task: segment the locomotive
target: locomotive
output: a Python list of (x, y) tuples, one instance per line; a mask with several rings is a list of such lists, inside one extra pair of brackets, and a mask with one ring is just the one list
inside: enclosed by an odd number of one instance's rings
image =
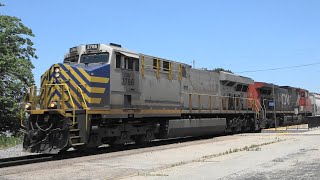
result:
[(157, 139), (163, 139), (175, 137), (198, 136), (215, 134), (259, 131), (263, 128), (290, 123), (298, 123), (315, 111), (315, 107), (311, 103), (320, 102), (313, 96), (314, 100), (310, 100), (308, 91), (303, 89), (257, 82), (250, 78), (222, 71), (218, 72), (204, 69), (196, 69), (187, 64), (158, 57), (134, 52), (121, 47), (121, 45), (111, 43), (109, 44), (87, 44), (70, 48), (64, 59), (63, 63), (53, 64), (41, 77), (41, 86), (39, 90), (36, 86), (29, 87), (25, 109), (28, 115), (28, 119), (20, 122), (24, 132), (23, 147), (25, 151), (52, 154), (65, 151), (72, 147), (76, 149), (92, 149), (104, 144), (112, 145), (121, 145), (129, 143), (144, 143)]

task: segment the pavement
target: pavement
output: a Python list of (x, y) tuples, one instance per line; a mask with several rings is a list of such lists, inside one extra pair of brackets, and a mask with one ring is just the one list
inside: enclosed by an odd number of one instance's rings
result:
[(158, 147), (152, 147), (126, 151), (122, 152), (117, 152), (65, 160), (33, 164), (0, 169), (0, 180), (5, 179), (320, 179), (320, 129), (305, 131), (290, 133), (251, 133), (217, 137), (209, 139), (166, 145)]

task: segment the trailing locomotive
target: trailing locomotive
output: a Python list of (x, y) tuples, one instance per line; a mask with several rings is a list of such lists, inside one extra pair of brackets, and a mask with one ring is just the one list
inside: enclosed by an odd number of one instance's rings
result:
[(116, 44), (90, 44), (72, 47), (65, 57), (64, 62), (52, 65), (41, 77), (41, 85), (38, 98), (37, 88), (31, 86), (25, 108), (29, 116), (26, 122), (20, 122), (25, 131), (23, 148), (29, 152), (56, 153), (66, 150), (71, 147), (79, 149), (95, 148), (103, 144), (116, 145), (134, 142), (142, 143), (157, 139), (187, 136), (196, 136), (212, 134), (257, 131), (267, 126), (274, 126), (274, 117), (278, 118), (281, 125), (287, 122), (298, 123), (297, 119), (302, 119), (311, 113), (312, 109), (308, 105), (307, 91), (289, 87), (281, 87), (268, 84), (255, 82), (250, 78), (224, 72), (196, 69), (186, 64), (130, 51)]

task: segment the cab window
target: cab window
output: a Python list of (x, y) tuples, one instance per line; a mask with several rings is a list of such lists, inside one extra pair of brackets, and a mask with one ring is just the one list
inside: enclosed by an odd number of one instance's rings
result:
[(81, 55), (80, 62), (81, 63), (108, 63), (109, 61), (109, 53), (107, 52), (102, 52), (104, 53), (99, 53), (85, 54)]
[(121, 68), (121, 54), (116, 54), (116, 68)]
[(139, 59), (132, 57), (125, 56), (120, 53), (116, 54), (116, 68), (126, 69), (134, 71), (139, 71)]
[(182, 77), (186, 78), (187, 73), (186, 68), (185, 66), (182, 66)]
[(163, 61), (163, 71), (169, 71), (169, 62), (167, 61)]
[(64, 63), (77, 63), (79, 58), (79, 56), (77, 55), (75, 56), (68, 57), (64, 59)]
[(153, 59), (153, 69), (157, 69), (157, 62), (158, 60), (157, 59)]

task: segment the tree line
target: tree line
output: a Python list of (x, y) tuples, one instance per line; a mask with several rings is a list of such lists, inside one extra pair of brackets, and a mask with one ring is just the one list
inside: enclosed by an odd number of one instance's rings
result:
[[(33, 46), (34, 45), (31, 39), (34, 35), (31, 29), (24, 25), (20, 19), (14, 16), (5, 15), (0, 13), (0, 133), (2, 132), (9, 131), (15, 133), (19, 130), (20, 124), (20, 119), (23, 99), (28, 87), (34, 84), (34, 77), (32, 73), (33, 65), (30, 59), (37, 59), (36, 50)], [(5, 7), (0, 3), (0, 9)]]

